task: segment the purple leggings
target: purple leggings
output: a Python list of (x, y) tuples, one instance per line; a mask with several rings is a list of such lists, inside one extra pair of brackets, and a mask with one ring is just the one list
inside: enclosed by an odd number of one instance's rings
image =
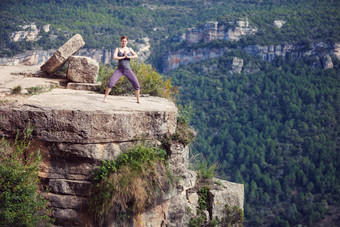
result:
[(107, 85), (108, 88), (112, 88), (120, 78), (123, 75), (125, 75), (132, 85), (135, 91), (140, 89), (140, 86), (136, 76), (130, 68), (117, 68), (113, 74), (110, 78), (110, 79)]

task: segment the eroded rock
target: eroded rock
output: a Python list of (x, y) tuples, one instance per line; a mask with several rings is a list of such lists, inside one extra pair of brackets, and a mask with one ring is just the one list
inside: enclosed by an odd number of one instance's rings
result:
[(41, 66), (41, 70), (46, 73), (49, 74), (53, 73), (67, 61), (69, 57), (75, 53), (81, 48), (85, 45), (85, 43), (81, 35), (77, 34), (71, 38), (52, 55), (45, 64)]
[(97, 81), (99, 69), (99, 63), (93, 59), (89, 57), (77, 56), (73, 56), (69, 57), (69, 62), (67, 76), (68, 79), (74, 82), (87, 83), (96, 83)]

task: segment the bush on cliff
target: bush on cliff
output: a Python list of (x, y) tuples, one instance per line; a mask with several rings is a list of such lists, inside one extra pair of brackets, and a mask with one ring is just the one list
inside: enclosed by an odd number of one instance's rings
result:
[(48, 215), (47, 202), (42, 196), (38, 194), (38, 174), (39, 168), (38, 166), (41, 159), (39, 152), (36, 154), (27, 154), (28, 149), (30, 146), (29, 138), (32, 131), (29, 127), (22, 135), (22, 139), (20, 141), (18, 135), (13, 144), (11, 144), (3, 138), (0, 141), (0, 226), (36, 226), (40, 223), (47, 223), (49, 219)]
[(165, 166), (166, 154), (164, 150), (156, 148), (138, 145), (135, 148), (121, 154), (116, 160), (108, 161), (103, 161), (102, 165), (95, 175), (94, 180), (97, 182), (91, 187), (90, 194), (89, 207), (94, 213), (96, 219), (102, 219), (107, 215), (109, 211), (114, 211), (115, 217), (119, 217), (119, 215), (124, 214), (128, 211), (134, 214), (142, 212), (164, 188), (169, 182), (166, 176), (168, 172)]
[[(149, 94), (153, 96), (158, 96), (166, 98), (170, 98), (174, 99), (175, 96), (178, 92), (177, 87), (174, 87), (171, 82), (171, 78), (166, 79), (160, 74), (149, 64), (140, 63), (134, 60), (131, 63), (131, 69), (136, 75), (140, 84), (141, 88), (141, 94)], [(111, 91), (111, 94), (117, 95), (133, 93), (132, 87), (130, 83), (125, 76), (122, 76), (116, 84)], [(98, 80), (102, 82), (101, 91), (103, 93), (112, 74), (113, 74), (114, 70), (111, 65), (101, 65), (99, 71), (99, 75)]]

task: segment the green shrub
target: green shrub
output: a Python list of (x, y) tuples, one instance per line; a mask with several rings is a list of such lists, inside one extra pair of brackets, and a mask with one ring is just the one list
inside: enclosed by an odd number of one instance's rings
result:
[(232, 206), (234, 207), (232, 208), (226, 204), (225, 207), (226, 216), (222, 218), (222, 219), (221, 223), (225, 224), (228, 226), (235, 225), (233, 224), (238, 224), (242, 227), (242, 224), (244, 220), (244, 213), (242, 209), (236, 206)]
[[(177, 87), (173, 86), (170, 78), (165, 79), (162, 75), (157, 72), (155, 68), (154, 68), (149, 64), (140, 63), (136, 60), (132, 60), (130, 64), (131, 65), (131, 69), (137, 77), (140, 84), (141, 90), (141, 94), (149, 94), (153, 96), (158, 96), (166, 98), (170, 98), (174, 99), (176, 94), (178, 93)], [(125, 76), (122, 76), (116, 84), (111, 90), (111, 94), (117, 95), (126, 94), (132, 94), (134, 90), (133, 90), (131, 85)], [(98, 80), (102, 82), (100, 91), (104, 92), (106, 88), (110, 78), (115, 70), (111, 66), (107, 65), (100, 65)]]
[(213, 165), (208, 166), (208, 162), (203, 158), (198, 158), (193, 165), (194, 168), (198, 174), (199, 178), (204, 179), (211, 179), (216, 176), (216, 171), (218, 164), (216, 163), (211, 164)]
[[(30, 145), (29, 138), (33, 129), (29, 127), (20, 137), (18, 134), (13, 144), (11, 144), (3, 138), (0, 141), (0, 226), (36, 226), (41, 223), (48, 223), (50, 220), (47, 214), (49, 211), (47, 208), (47, 202), (42, 196), (38, 194), (38, 176), (39, 168), (38, 166), (41, 159), (40, 152), (28, 154), (28, 150)], [(19, 140), (21, 136), (23, 138)]]
[(18, 86), (14, 87), (11, 92), (11, 94), (20, 94), (22, 90), (22, 88), (19, 84)]
[(117, 217), (122, 216), (119, 214), (126, 214), (130, 208), (134, 214), (142, 212), (160, 192), (163, 186), (169, 182), (166, 176), (167, 173), (165, 165), (165, 161), (167, 156), (165, 150), (138, 145), (133, 149), (121, 154), (115, 161), (104, 161), (94, 177), (96, 183), (91, 187), (90, 194), (89, 206), (94, 213), (96, 219), (102, 219), (107, 213), (110, 210), (114, 211)]
[(210, 188), (207, 186), (203, 186), (198, 192), (199, 197), (198, 202), (200, 211), (201, 210), (208, 210), (210, 205), (210, 199), (209, 194)]
[(34, 86), (36, 87), (31, 87), (27, 88), (27, 93), (30, 95), (36, 95), (42, 92), (43, 92), (43, 88), (38, 86)]

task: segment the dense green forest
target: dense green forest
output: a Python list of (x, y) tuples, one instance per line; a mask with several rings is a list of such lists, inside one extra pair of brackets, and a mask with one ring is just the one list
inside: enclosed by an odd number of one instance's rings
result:
[[(301, 61), (290, 60), (285, 63), (278, 59), (271, 65), (241, 54), (246, 63), (252, 61), (260, 65), (261, 71), (253, 75), (239, 74), (231, 75), (228, 71), (229, 57), (225, 56), (220, 58), (183, 67), (171, 73), (173, 82), (180, 87), (180, 101), (184, 104), (190, 103), (193, 108), (193, 126), (199, 131), (193, 149), (194, 154), (201, 153), (206, 157), (209, 163), (219, 163), (219, 173), (222, 178), (245, 184), (245, 212), (246, 222), (252, 226), (260, 226), (270, 223), (274, 226), (294, 226), (298, 224), (311, 224), (322, 220), (335, 207), (339, 208), (340, 194), (339, 112), (340, 102), (340, 62), (336, 61), (335, 68), (326, 70), (316, 70)], [(218, 65), (213, 74), (202, 72), (202, 68), (207, 68)]]
[[(340, 188), (339, 117), (340, 95), (339, 87), (340, 67), (339, 61), (333, 57), (334, 68), (325, 70), (311, 68), (307, 59), (277, 59), (270, 64), (240, 52), (235, 51), (226, 56), (203, 62), (180, 67), (168, 75), (180, 90), (178, 102), (184, 105), (192, 104), (193, 113), (192, 125), (199, 132), (192, 148), (194, 154), (201, 153), (206, 157), (209, 164), (218, 163), (219, 169), (218, 177), (245, 184), (245, 225), (254, 226), (295, 226), (299, 224), (310, 226), (321, 221), (335, 210), (340, 210)], [(45, 49), (56, 48), (63, 44), (72, 34), (79, 33), (84, 37), (86, 48), (112, 49), (119, 44), (119, 36), (124, 34), (140, 43), (144, 37), (150, 37), (151, 55), (148, 61), (161, 72), (164, 53), (181, 48), (222, 47), (230, 47), (234, 48), (257, 44), (262, 45), (273, 45), (285, 43), (301, 44), (307, 49), (317, 42), (321, 42), (333, 44), (340, 41), (340, 2), (321, 0), (219, 0), (212, 1), (202, 0), (133, 0), (129, 1), (117, 0), (72, 0), (68, 1), (56, 0), (2, 0), (0, 6), (0, 57), (12, 56), (26, 50), (41, 48)], [(208, 21), (214, 20), (226, 24), (245, 17), (249, 19), (250, 24), (260, 29), (255, 35), (245, 36), (239, 41), (216, 41), (209, 43), (200, 43), (188, 47), (177, 38), (189, 28), (203, 25)], [(22, 30), (18, 25), (24, 25), (34, 22), (39, 29), (46, 24), (52, 24), (50, 33), (40, 32), (41, 38), (36, 42), (21, 41), (11, 43), (11, 32)], [(242, 57), (245, 66), (250, 63), (259, 67), (260, 71), (254, 74), (229, 74), (230, 56)], [(273, 26), (273, 20), (285, 20), (286, 24), (280, 29)], [(53, 33), (58, 39), (50, 38)]]

